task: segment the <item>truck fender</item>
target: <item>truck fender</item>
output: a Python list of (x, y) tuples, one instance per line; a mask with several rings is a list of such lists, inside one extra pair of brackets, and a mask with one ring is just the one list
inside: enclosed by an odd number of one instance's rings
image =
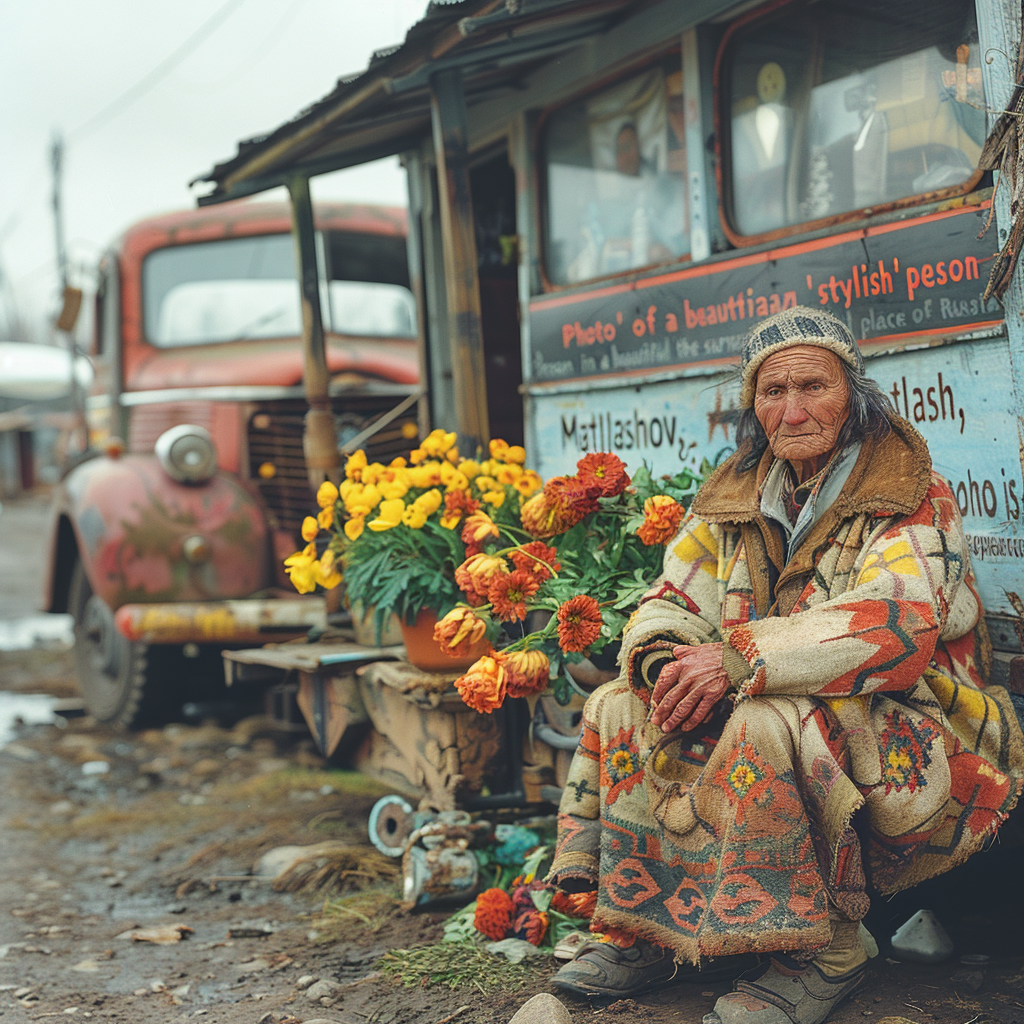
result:
[(171, 480), (153, 455), (126, 455), (117, 458), (103, 455), (86, 461), (70, 471), (55, 491), (50, 518), (49, 565), (45, 581), (46, 610), (67, 611), (70, 578), (76, 559), (80, 560), (93, 590), (114, 610), (127, 603), (228, 600), (248, 597), (274, 584), (269, 525), (260, 499), (251, 488), (235, 475), (220, 471), (203, 484), (187, 485)]

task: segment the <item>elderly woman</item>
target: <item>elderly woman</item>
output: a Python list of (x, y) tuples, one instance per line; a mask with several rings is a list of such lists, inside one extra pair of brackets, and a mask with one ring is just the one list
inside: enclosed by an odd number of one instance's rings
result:
[(595, 691), (585, 709), (583, 733), (561, 804), (559, 843), (550, 881), (573, 892), (597, 889), (592, 928), (612, 941), (587, 943), (554, 979), (560, 990), (586, 995), (625, 995), (676, 976), (679, 963), (744, 953), (769, 954), (717, 1002), (704, 1024), (817, 1024), (861, 981), (867, 956), (859, 923), (868, 910), (867, 879), (881, 893), (895, 892), (949, 869), (983, 846), (1015, 803), (1024, 777), (1024, 739), (1007, 692), (984, 684), (990, 653), (956, 502), (947, 482), (933, 471), (925, 442), (864, 375), (863, 357), (846, 326), (825, 311), (796, 307), (761, 322), (745, 345), (740, 363), (742, 418), (737, 452), (704, 484), (677, 536), (667, 545), (663, 571), (625, 629), (620, 677)]

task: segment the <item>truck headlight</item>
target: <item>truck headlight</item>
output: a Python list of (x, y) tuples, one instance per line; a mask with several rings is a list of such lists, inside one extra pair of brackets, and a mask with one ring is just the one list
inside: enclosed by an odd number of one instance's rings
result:
[(191, 484), (204, 483), (214, 475), (217, 465), (215, 444), (209, 432), (201, 426), (182, 424), (166, 431), (156, 440), (155, 453), (163, 469), (176, 481)]

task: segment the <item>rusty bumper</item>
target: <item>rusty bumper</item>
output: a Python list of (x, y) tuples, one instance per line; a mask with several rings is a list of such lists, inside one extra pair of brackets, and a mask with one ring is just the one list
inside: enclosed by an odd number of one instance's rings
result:
[(300, 598), (296, 599), (259, 599), (180, 603), (128, 604), (119, 608), (114, 616), (115, 626), (128, 640), (149, 643), (259, 643), (291, 638), (306, 632), (312, 627), (326, 627), (326, 606), (323, 598)]

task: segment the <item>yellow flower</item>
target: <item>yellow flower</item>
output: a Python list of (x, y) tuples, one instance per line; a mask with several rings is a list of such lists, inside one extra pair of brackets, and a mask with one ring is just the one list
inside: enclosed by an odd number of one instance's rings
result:
[(365, 485), (360, 494), (358, 504), (367, 506), (372, 509), (378, 504), (382, 497), (378, 487), (374, 484)]
[(344, 525), (344, 531), (347, 538), (351, 541), (357, 540), (363, 532), (365, 523), (364, 517), (353, 517), (346, 521)]
[(415, 467), (407, 471), (409, 481), (411, 486), (417, 488), (427, 488), (437, 486), (441, 481), (440, 464), (436, 462), (429, 462)]
[(269, 480), (276, 476), (277, 468), (274, 463), (267, 461), (261, 464), (258, 469), (258, 474), (262, 479)]
[(524, 474), (520, 466), (513, 464), (509, 464), (499, 468), (496, 477), (498, 482), (503, 485), (514, 485), (515, 481)]
[(406, 526), (417, 530), (422, 528), (425, 524), (427, 520), (427, 514), (420, 508), (419, 509), (415, 504), (407, 506), (402, 517), (402, 521)]
[(509, 445), (504, 440), (498, 439), (492, 439), (489, 444), (489, 452), (492, 459), (503, 461), (507, 460), (507, 454), (509, 450)]
[(317, 504), (322, 508), (332, 506), (338, 500), (339, 494), (338, 488), (331, 481), (325, 481), (319, 486), (316, 497)]
[(386, 469), (382, 464), (375, 462), (365, 467), (362, 471), (361, 480), (367, 484), (376, 484), (385, 478)]
[(476, 478), (474, 482), (477, 488), (481, 491), (493, 490), (499, 487), (498, 481), (493, 476), (481, 474)]
[(382, 496), (386, 499), (393, 499), (402, 498), (409, 491), (409, 485), (401, 480), (397, 479), (390, 481), (382, 480), (377, 486)]
[(482, 495), (482, 499), (489, 504), (496, 508), (500, 508), (504, 503), (506, 496), (504, 490), (491, 490), (486, 492)]
[(480, 464), (474, 460), (466, 459), (459, 462), (457, 466), (458, 470), (464, 474), (470, 480), (472, 480), (481, 473)]
[(353, 454), (346, 460), (345, 471), (346, 478), (354, 480), (360, 480), (362, 471), (367, 465), (367, 458), (364, 450), (360, 449)]
[(317, 516), (317, 521), (321, 529), (328, 530), (332, 527), (334, 520), (334, 510), (333, 506), (328, 506), (320, 511)]
[(471, 541), (479, 545), (488, 537), (499, 538), (499, 528), (484, 511), (478, 510), (467, 518), (461, 535), (463, 540), (467, 545)]
[(518, 492), (524, 497), (529, 497), (537, 492), (543, 486), (543, 482), (539, 474), (531, 470), (525, 470), (522, 475), (515, 481), (513, 485)]
[(428, 516), (434, 513), (441, 506), (443, 498), (441, 492), (436, 488), (428, 491), (416, 498), (413, 504), (418, 508), (422, 509)]
[(417, 466), (428, 458), (428, 453), (421, 447), (411, 451), (409, 459), (411, 465)]
[(389, 468), (404, 468), (408, 465), (407, 461), (404, 457), (398, 456), (389, 463)]
[(418, 428), (415, 422), (411, 421), (405, 421), (401, 427), (401, 435), (407, 440), (413, 440), (418, 434)]
[(335, 555), (329, 550), (324, 552), (319, 561), (314, 564), (316, 568), (315, 573), (317, 582), (326, 589), (332, 589), (338, 586), (343, 578), (338, 570)]
[(284, 564), (293, 585), (300, 594), (312, 592), (315, 588), (317, 568), (315, 544), (311, 542), (300, 552), (296, 552), (284, 560)]
[(311, 516), (306, 516), (301, 525), (301, 535), (304, 541), (311, 542), (316, 538), (319, 531), (318, 520)]
[(521, 465), (525, 463), (526, 456), (525, 449), (521, 446), (510, 446), (505, 454), (505, 458), (507, 462)]
[(453, 448), (445, 453), (445, 459), (453, 465), (457, 465), (462, 460), (459, 452), (457, 448)]
[(400, 499), (389, 499), (381, 502), (378, 510), (378, 517), (366, 524), (372, 531), (379, 532), (393, 528), (402, 522), (402, 518), (405, 511), (405, 503)]
[(443, 515), (440, 520), (440, 525), (447, 530), (453, 530), (457, 527), (461, 520), (461, 514), (457, 513)]

